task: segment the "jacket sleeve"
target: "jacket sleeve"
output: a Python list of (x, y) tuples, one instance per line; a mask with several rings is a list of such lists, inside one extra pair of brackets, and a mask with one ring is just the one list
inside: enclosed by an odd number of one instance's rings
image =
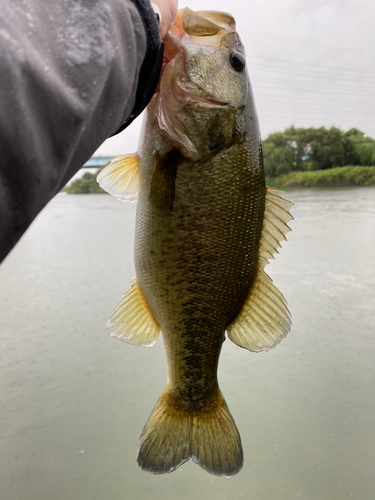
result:
[(2, 0), (0, 4), (0, 263), (40, 211), (92, 155), (104, 140), (126, 126), (143, 108), (153, 93), (160, 70), (162, 50), (158, 27), (149, 0), (26, 0)]

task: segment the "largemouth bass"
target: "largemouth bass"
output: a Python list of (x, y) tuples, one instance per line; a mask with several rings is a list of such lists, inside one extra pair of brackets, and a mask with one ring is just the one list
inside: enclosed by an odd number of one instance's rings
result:
[(178, 12), (177, 20), (165, 39), (165, 68), (159, 88), (148, 106), (143, 135), (137, 154), (118, 157), (98, 176), (99, 185), (115, 196), (124, 199), (138, 193), (135, 247), (136, 278), (109, 320), (107, 327), (110, 335), (131, 344), (149, 346), (154, 344), (161, 330), (163, 336), (168, 366), (167, 385), (144, 428), (139, 441), (137, 460), (141, 468), (156, 474), (169, 473), (191, 458), (209, 473), (228, 477), (238, 473), (243, 464), (243, 453), (239, 433), (218, 385), (217, 372), (219, 358), (225, 334), (239, 346), (256, 352), (269, 349), (279, 343), (290, 330), (290, 316), (285, 300), (264, 271), (265, 266), (275, 253), (288, 229), (290, 203), (280, 197), (278, 192), (265, 186), (259, 125), (246, 65), (245, 52), (231, 15), (218, 12), (194, 12), (187, 8)]

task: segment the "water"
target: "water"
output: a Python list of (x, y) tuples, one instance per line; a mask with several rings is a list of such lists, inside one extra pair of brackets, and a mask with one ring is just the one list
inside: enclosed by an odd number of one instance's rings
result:
[(151, 349), (136, 348), (107, 338), (104, 325), (134, 274), (132, 259), (135, 205), (120, 203), (106, 195), (56, 196), (0, 268), (0, 315), (2, 355), (0, 361), (0, 481), (3, 500), (132, 500), (245, 499), (368, 500), (375, 497), (375, 367), (374, 313), (375, 309), (375, 188), (324, 190), (294, 190), (287, 195), (295, 204), (293, 230), (276, 261), (266, 268), (287, 299), (294, 318), (290, 335), (273, 351), (255, 355), (225, 341), (219, 369), (220, 385), (241, 433), (245, 455), (244, 469), (232, 479), (211, 477), (191, 461), (169, 476), (153, 476), (139, 470), (135, 461), (137, 438), (166, 381), (165, 359), (161, 340)]

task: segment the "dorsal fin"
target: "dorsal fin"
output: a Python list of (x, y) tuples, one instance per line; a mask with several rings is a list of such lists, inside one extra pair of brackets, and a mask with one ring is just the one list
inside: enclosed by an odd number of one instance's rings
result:
[(291, 317), (284, 297), (273, 284), (271, 279), (264, 271), (264, 267), (269, 263), (269, 259), (273, 259), (281, 240), (286, 240), (285, 235), (290, 229), (286, 223), (293, 219), (289, 211), (293, 204), (279, 196), (282, 192), (267, 187), (263, 228), (260, 241), (258, 271), (249, 295), (242, 308), (241, 312), (234, 321), (227, 329), (228, 337), (239, 346), (255, 352), (264, 351), (276, 346), (289, 332), (291, 325)]
[(127, 154), (115, 158), (101, 171), (97, 177), (97, 181), (102, 189), (119, 199), (128, 201), (136, 198), (138, 189), (138, 164), (139, 160), (137, 154)]
[(293, 204), (293, 203), (279, 196), (284, 192), (267, 187), (265, 209), (263, 227), (261, 237), (259, 253), (259, 267), (263, 268), (269, 263), (269, 259), (274, 259), (274, 254), (278, 253), (278, 249), (282, 240), (286, 240), (285, 235), (291, 230), (287, 224), (293, 217), (289, 211)]

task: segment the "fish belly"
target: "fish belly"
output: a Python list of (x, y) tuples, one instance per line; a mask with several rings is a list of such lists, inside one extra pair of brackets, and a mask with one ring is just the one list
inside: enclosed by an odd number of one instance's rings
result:
[(175, 182), (175, 195), (173, 207), (156, 207), (150, 195), (151, 176), (141, 174), (136, 226), (135, 260), (137, 279), (152, 313), (163, 334), (168, 364), (169, 391), (190, 405), (200, 405), (214, 397), (217, 390), (217, 366), (226, 327), (232, 322), (239, 313), (250, 291), (257, 269), (260, 234), (262, 229), (265, 200), (265, 188), (263, 172), (251, 164), (249, 151), (241, 145), (234, 145), (205, 162), (185, 163), (178, 167)]

